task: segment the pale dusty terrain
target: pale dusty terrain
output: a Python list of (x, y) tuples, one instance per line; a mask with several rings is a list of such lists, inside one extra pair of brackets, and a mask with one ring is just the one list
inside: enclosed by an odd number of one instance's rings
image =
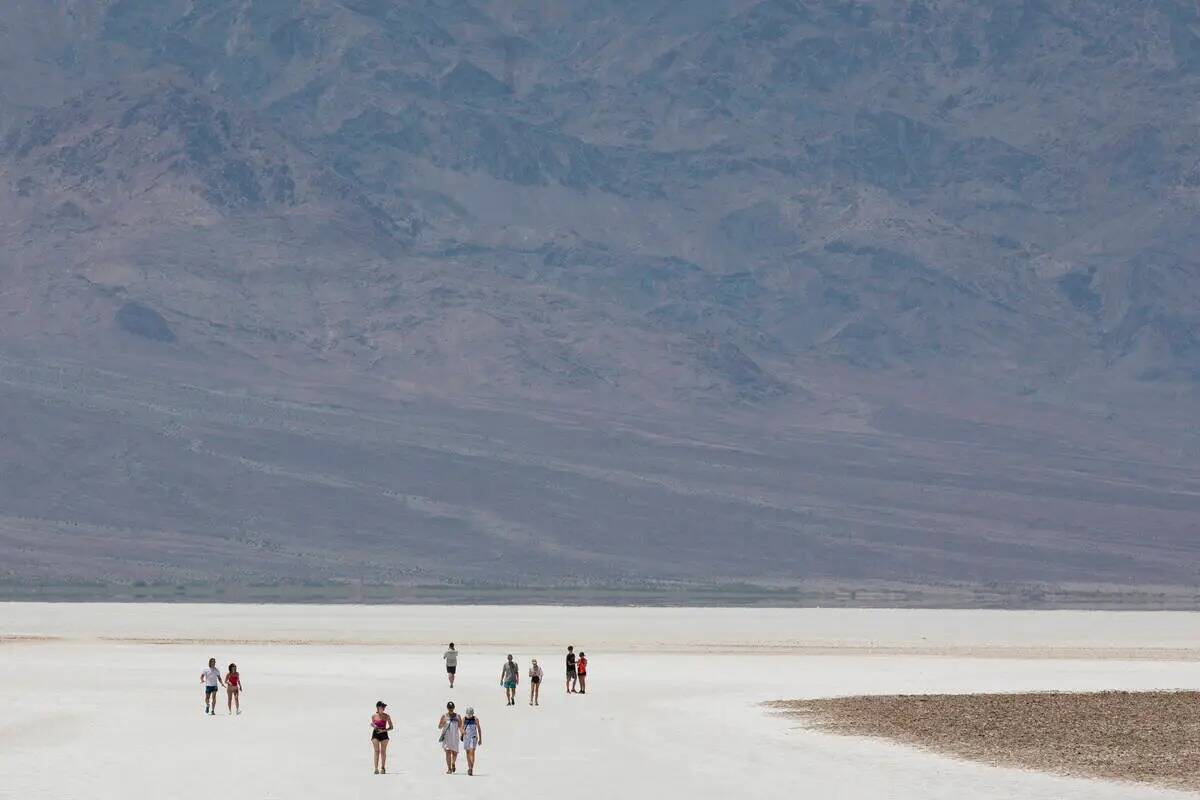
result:
[[(1200, 681), (1200, 615), (1179, 613), (502, 608), (0, 604), (0, 708), (0, 796), (16, 798), (293, 798), (424, 797), (723, 798), (771, 795), (822, 798), (996, 798), (1124, 800), (1189, 796), (1133, 785), (1059, 777), (957, 761), (886, 742), (818, 733), (764, 709), (763, 701), (840, 695), (996, 691), (1195, 688)], [(478, 777), (445, 776), (439, 768), (435, 726), (441, 705), (449, 698), (476, 708), (487, 730)], [(197, 676), (208, 656), (240, 663), (246, 685), (244, 716), (205, 718)], [(497, 682), (500, 660), (508, 650), (525, 666), (535, 656), (549, 669), (542, 708), (505, 708)], [(389, 776), (371, 775), (366, 723), (375, 699), (388, 700), (396, 722)], [(561, 651), (569, 642), (586, 649), (592, 661), (592, 689), (586, 697), (565, 697), (558, 681)], [(439, 653), (452, 637), (462, 648), (459, 686), (451, 693), (445, 686)]]

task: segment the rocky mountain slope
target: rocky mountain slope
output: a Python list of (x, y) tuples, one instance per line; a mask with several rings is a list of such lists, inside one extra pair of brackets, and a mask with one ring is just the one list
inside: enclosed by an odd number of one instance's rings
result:
[[(38, 5), (0, 0), (0, 385), (4, 407), (0, 540), (9, 582), (95, 578), (78, 554), (105, 552), (113, 579), (302, 579), (607, 581), (670, 580), (1193, 583), (1200, 507), (1200, 266), (1196, 263), (1200, 165), (1192, 100), (1200, 93), (1200, 18), (1193, 3), (728, 0), (562, 3), (533, 0), (52, 0)], [(236, 566), (213, 561), (226, 548), (242, 554)]]

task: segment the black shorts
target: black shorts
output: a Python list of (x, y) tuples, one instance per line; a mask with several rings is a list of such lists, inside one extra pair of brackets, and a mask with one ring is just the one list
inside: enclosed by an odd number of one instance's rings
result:
[(531, 679), (531, 683), (535, 685), (540, 684), (541, 680), (541, 678), (537, 676), (532, 676)]
[(566, 676), (568, 679), (577, 678), (577, 673), (575, 669), (568, 668), (566, 672)]
[(218, 686), (213, 686), (205, 685), (205, 691), (206, 695), (212, 694), (217, 692), (219, 688)]
[(389, 736), (387, 731), (381, 730), (374, 730), (372, 733), (372, 739), (378, 741), (389, 741)]
[(447, 666), (446, 669), (447, 674), (453, 675), (456, 674), (456, 666)]

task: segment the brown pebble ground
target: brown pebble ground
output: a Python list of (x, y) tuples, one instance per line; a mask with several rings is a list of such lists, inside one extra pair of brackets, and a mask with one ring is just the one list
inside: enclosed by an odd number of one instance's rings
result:
[(881, 737), (943, 753), (988, 763), (1028, 768), (1069, 775), (1143, 782), (1176, 789), (1200, 790), (1200, 691), (1132, 692), (1054, 693), (868, 696), (773, 702), (770, 706), (805, 720), (817, 729), (839, 734)]

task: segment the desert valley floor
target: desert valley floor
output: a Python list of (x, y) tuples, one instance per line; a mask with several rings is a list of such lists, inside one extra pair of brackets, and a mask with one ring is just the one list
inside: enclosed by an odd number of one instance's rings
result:
[[(702, 798), (761, 797), (850, 798), (1138, 800), (1192, 795), (1138, 785), (1057, 776), (961, 761), (882, 741), (824, 734), (763, 708), (764, 701), (864, 694), (1000, 691), (1196, 688), (1200, 683), (1200, 615), (1187, 613), (578, 608), (520, 607), (0, 604), (0, 798), (223, 798), (521, 797), (584, 800), (619, 797)], [(447, 699), (475, 708), (486, 731), (476, 775), (447, 776), (440, 763), (435, 722)], [(238, 664), (244, 677), (243, 716), (213, 716), (203, 715), (199, 673), (209, 657)], [(374, 701), (387, 700), (395, 722), (387, 776), (372, 775), (367, 727)], [(592, 665), (588, 695), (566, 696), (560, 679), (566, 644), (585, 649)], [(520, 661), (523, 679), (517, 707), (506, 707), (498, 683), (501, 660), (509, 651)], [(541, 707), (529, 707), (524, 674), (533, 656), (547, 669)], [(457, 688), (447, 689), (440, 652), (453, 639), (462, 651)]]

